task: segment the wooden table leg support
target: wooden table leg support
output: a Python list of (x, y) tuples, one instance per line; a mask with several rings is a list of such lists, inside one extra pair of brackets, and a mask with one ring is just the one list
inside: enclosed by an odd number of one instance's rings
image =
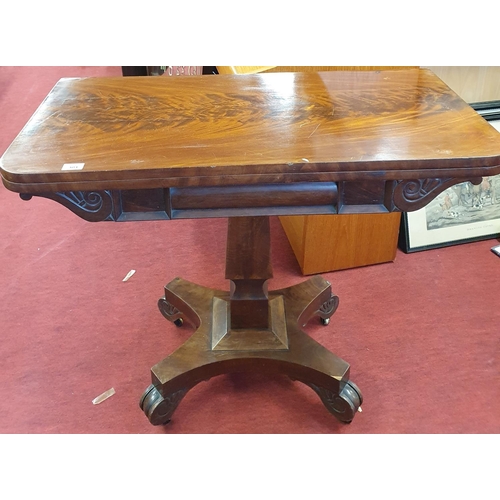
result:
[[(245, 257), (244, 245), (233, 243), (238, 240), (230, 223), (226, 277), (240, 282), (228, 292), (208, 288), (177, 278), (165, 286), (165, 296), (160, 299), (159, 308), (163, 315), (172, 322), (186, 321), (195, 327), (195, 333), (177, 350), (152, 368), (152, 383), (141, 397), (140, 406), (152, 424), (161, 425), (168, 422), (181, 400), (191, 388), (200, 382), (222, 374), (257, 370), (261, 373), (284, 374), (311, 387), (320, 397), (326, 408), (341, 421), (349, 423), (362, 403), (361, 391), (349, 380), (349, 365), (315, 341), (301, 330), (314, 315), (327, 322), (338, 306), (338, 297), (332, 294), (330, 284), (318, 275), (300, 284), (268, 293), (265, 282), (271, 275), (269, 262), (257, 263)], [(250, 232), (264, 232), (264, 241), (269, 230), (268, 221), (243, 220), (236, 225), (244, 229), (240, 235)], [(241, 261), (251, 266), (237, 270), (231, 263), (232, 249), (237, 249)], [(259, 313), (254, 319), (245, 309), (252, 305), (252, 296), (256, 296)], [(262, 250), (253, 245), (249, 253), (263, 255)], [(237, 301), (236, 309), (237, 321), (231, 320), (234, 313), (233, 301)], [(247, 307), (241, 306), (240, 300), (247, 301)], [(269, 260), (269, 253), (264, 252), (264, 260)], [(252, 323), (243, 328), (242, 321)], [(265, 306), (261, 305), (265, 296)]]

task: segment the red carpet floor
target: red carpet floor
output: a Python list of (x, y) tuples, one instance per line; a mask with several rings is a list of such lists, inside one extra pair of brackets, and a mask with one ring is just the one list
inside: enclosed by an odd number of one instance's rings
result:
[[(500, 307), (500, 259), (489, 251), (496, 239), (407, 255), (399, 251), (395, 263), (324, 274), (340, 297), (340, 307), (327, 328), (313, 321), (305, 329), (314, 338), (351, 364), (351, 377), (364, 393), (363, 409), (350, 425), (340, 424), (330, 415), (312, 389), (283, 377), (268, 378), (260, 374), (221, 376), (195, 386), (181, 403), (168, 427), (152, 427), (137, 404), (150, 379), (150, 368), (186, 340), (191, 332), (187, 327), (178, 329), (161, 317), (156, 305), (166, 283), (177, 276), (211, 287), (227, 288), (224, 273), (226, 219), (135, 223), (87, 223), (53, 201), (37, 198), (27, 202), (0, 186), (0, 433), (130, 433), (202, 434), (242, 433), (325, 434), (500, 433)], [(120, 68), (4, 68), (0, 68), (0, 151), (1, 155), (60, 77), (121, 75)], [(274, 274), (270, 289), (292, 285), (304, 280), (278, 219), (272, 219), (272, 245)], [(117, 393), (100, 405), (92, 405), (93, 398), (113, 387)], [(132, 268), (137, 272), (127, 283), (121, 281)]]

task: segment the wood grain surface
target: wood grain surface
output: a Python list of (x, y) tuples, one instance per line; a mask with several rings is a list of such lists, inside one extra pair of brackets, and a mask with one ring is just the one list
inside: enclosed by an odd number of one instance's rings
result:
[[(396, 71), (345, 71), (317, 73), (270, 73), (250, 75), (189, 76), (169, 79), (149, 77), (61, 79), (1, 159), (1, 172), (5, 186), (14, 191), (35, 193), (44, 191), (135, 188), (275, 182), (361, 180), (374, 178), (401, 179), (446, 175), (453, 176), (492, 175), (500, 172), (500, 134), (429, 70), (412, 69)], [(67, 163), (84, 163), (83, 169), (76, 171), (60, 170)]]
[(313, 215), (280, 217), (281, 222), (299, 264), (302, 274), (308, 275), (375, 264), (394, 260), (396, 256), (401, 213), (388, 213), (382, 214), (372, 213), (370, 214), (348, 214), (341, 217), (326, 215)]
[(218, 73), (221, 74), (241, 74), (239, 75), (272, 72), (313, 72), (336, 71), (370, 71), (393, 70), (401, 70), (415, 68), (419, 68), (419, 66), (305, 66), (300, 66), (217, 66)]
[[(313, 274), (368, 265), (395, 260), (401, 214), (360, 213), (345, 215), (341, 218), (324, 215), (279, 216), (280, 221), (293, 250), (303, 274)], [(247, 74), (263, 72), (302, 72), (337, 71), (376, 71), (416, 69), (419, 67), (371, 66), (344, 67), (334, 66), (285, 66), (261, 67), (237, 66), (225, 67), (217, 66), (219, 74)]]

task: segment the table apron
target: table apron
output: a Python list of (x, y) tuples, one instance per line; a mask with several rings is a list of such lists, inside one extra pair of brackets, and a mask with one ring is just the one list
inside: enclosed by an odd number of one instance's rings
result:
[(195, 218), (332, 214), (387, 213), (395, 211), (412, 211), (420, 209), (446, 189), (457, 183), (469, 181), (474, 184), (481, 183), (481, 177), (459, 178), (442, 178), (417, 179), (394, 181), (390, 180), (261, 184), (197, 187), (179, 187), (147, 189), (116, 190), (68, 191), (27, 194), (20, 194), (23, 199), (28, 200), (34, 195), (51, 199), (60, 203), (83, 219), (94, 222), (107, 220), (118, 221), (161, 220)]

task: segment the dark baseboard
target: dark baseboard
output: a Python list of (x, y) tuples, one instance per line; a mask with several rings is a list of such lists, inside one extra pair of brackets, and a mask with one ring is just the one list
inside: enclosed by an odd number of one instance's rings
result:
[(500, 100), (496, 100), (494, 101), (489, 101), (483, 102), (471, 103), (470, 106), (474, 109), (484, 118), (489, 121), (496, 120), (500, 120)]

